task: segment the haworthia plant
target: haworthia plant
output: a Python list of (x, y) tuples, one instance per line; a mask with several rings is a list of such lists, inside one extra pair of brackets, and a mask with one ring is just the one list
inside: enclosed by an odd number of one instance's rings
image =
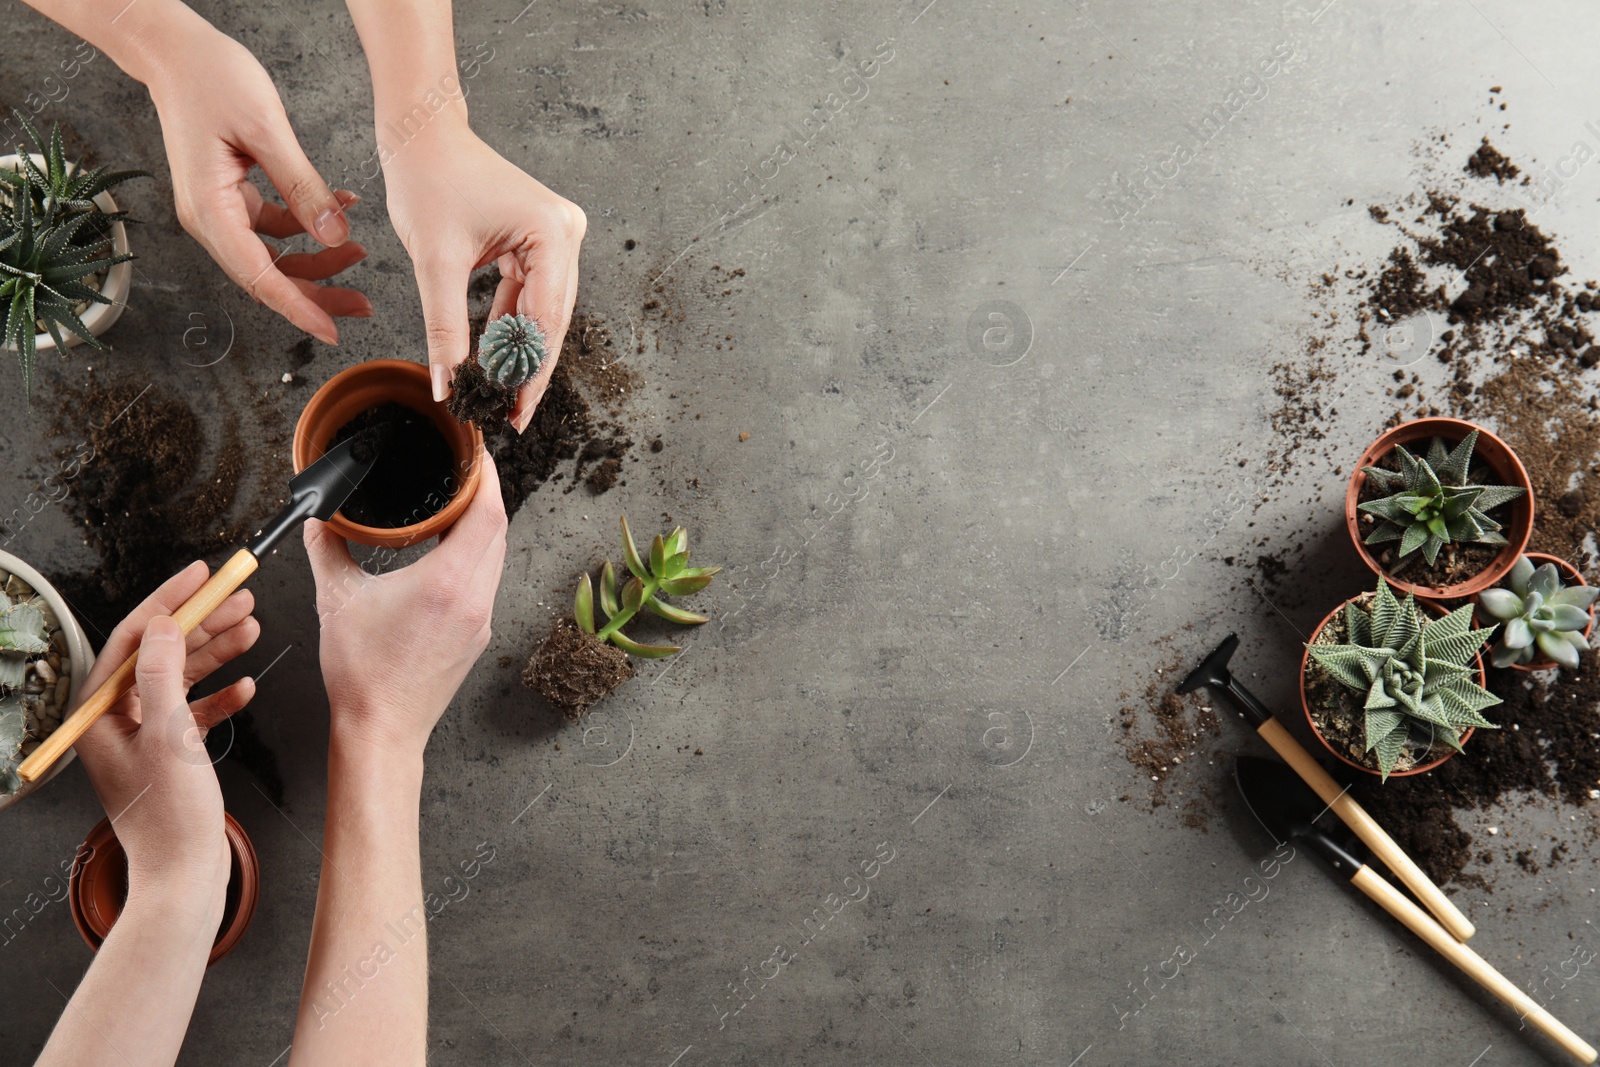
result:
[(1563, 586), (1558, 568), (1551, 562), (1537, 567), (1525, 556), (1519, 556), (1503, 585), (1479, 593), (1479, 603), (1486, 613), (1505, 625), (1491, 657), (1495, 667), (1532, 663), (1540, 653), (1569, 670), (1579, 667), (1579, 654), (1590, 649), (1583, 632), (1591, 624), (1591, 606), (1600, 591), (1600, 587), (1583, 585)]
[(1460, 733), (1469, 727), (1498, 728), (1479, 713), (1502, 701), (1473, 680), (1474, 657), (1494, 628), (1472, 629), (1472, 605), (1465, 605), (1436, 620), (1426, 617), (1409, 592), (1403, 601), (1396, 599), (1386, 582), (1380, 578), (1370, 614), (1353, 600), (1345, 605), (1346, 640), (1340, 644), (1311, 644), (1307, 646), (1316, 662), (1342, 684), (1364, 694), (1364, 750), (1372, 753), (1385, 781), (1408, 747), (1425, 747), (1435, 740), (1460, 751)]
[(627, 653), (644, 658), (661, 658), (682, 650), (679, 646), (648, 645), (635, 642), (620, 631), (642, 608), (677, 624), (696, 625), (709, 621), (706, 616), (684, 610), (661, 599), (661, 594), (680, 596), (702, 591), (722, 567), (690, 568), (687, 532), (680, 526), (664, 537), (658, 534), (652, 541), (648, 561), (640, 555), (625, 515), (620, 522), (625, 564), (632, 577), (618, 590), (616, 570), (608, 559), (602, 569), (598, 600), (607, 621), (597, 630), (595, 614), (595, 592), (588, 573), (581, 577), (575, 599), (574, 618), (579, 628), (603, 641), (609, 641)]
[(1435, 436), (1425, 457), (1417, 459), (1403, 445), (1393, 448), (1401, 470), (1391, 471), (1374, 465), (1362, 468), (1365, 475), (1385, 490), (1393, 490), (1388, 496), (1360, 504), (1358, 509), (1384, 520), (1364, 539), (1367, 545), (1399, 540), (1399, 556), (1403, 558), (1418, 550), (1431, 566), (1443, 546), (1451, 543), (1506, 544), (1500, 525), (1486, 513), (1523, 495), (1523, 487), (1469, 484), (1467, 478), (1479, 432), (1474, 428), (1454, 449), (1448, 449), (1443, 439)]
[(479, 341), (478, 360), (487, 377), (506, 386), (517, 387), (533, 379), (546, 357), (546, 338), (537, 322), (521, 314), (508, 313), (489, 323)]

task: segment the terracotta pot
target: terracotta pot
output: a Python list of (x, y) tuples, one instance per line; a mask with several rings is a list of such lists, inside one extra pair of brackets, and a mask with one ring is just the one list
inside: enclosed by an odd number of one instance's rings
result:
[[(1564, 586), (1587, 585), (1582, 573), (1565, 559), (1545, 553), (1533, 552), (1523, 552), (1525, 556), (1537, 567), (1545, 563), (1553, 563), (1562, 574)], [(1526, 664), (1510, 664), (1509, 669), (1521, 671), (1536, 671), (1554, 669), (1560, 665), (1546, 657), (1539, 657)], [(1476, 626), (1499, 625), (1499, 620), (1486, 616), (1483, 612), (1475, 610)], [(1595, 625), (1594, 612), (1591, 607), (1589, 624), (1582, 633), (1587, 640), (1592, 633)], [(1476, 609), (1478, 598), (1475, 593), (1472, 599)]]
[[(1469, 596), (1502, 580), (1526, 547), (1533, 528), (1534, 506), (1531, 481), (1521, 461), (1504, 441), (1477, 424), (1457, 419), (1440, 417), (1420, 419), (1401, 424), (1380, 436), (1364, 452), (1352, 472), (1345, 500), (1345, 518), (1351, 540), (1367, 566), (1398, 590), (1414, 592), (1420, 597), (1444, 600)], [(1397, 445), (1404, 445), (1414, 454), (1426, 450), (1426, 444), (1437, 435), (1450, 444), (1458, 443), (1475, 429), (1480, 433), (1474, 451), (1474, 463), (1485, 463), (1493, 469), (1503, 484), (1523, 487), (1524, 495), (1508, 505), (1511, 515), (1502, 532), (1509, 542), (1487, 567), (1469, 580), (1444, 587), (1426, 586), (1392, 576), (1385, 571), (1363, 540), (1358, 508), (1361, 490), (1367, 478), (1362, 468), (1376, 464)]]
[[(1313, 733), (1330, 754), (1345, 764), (1370, 775), (1378, 776), (1380, 772), (1355, 761), (1337, 750), (1319, 730), (1311, 714), (1306, 692), (1306, 673), (1311, 660), (1310, 648), (1303, 650), (1299, 678), (1299, 690), (1303, 714)], [(1433, 770), (1457, 753), (1447, 745), (1440, 745), (1445, 750), (1439, 757), (1403, 771), (1392, 771), (1388, 778), (1412, 776)], [(1314, 631), (1310, 643), (1314, 643), (1324, 628), (1344, 610), (1347, 600), (1328, 613)], [(1440, 617), (1447, 613), (1442, 607), (1425, 601), (1417, 600), (1423, 610)], [(1486, 685), (1486, 675), (1481, 654), (1476, 654), (1474, 658), (1477, 668), (1478, 684)], [(1469, 728), (1459, 737), (1463, 745), (1470, 739), (1476, 728)]]
[[(36, 595), (44, 600), (56, 617), (66, 641), (68, 653), (72, 663), (67, 711), (76, 706), (83, 693), (83, 686), (96, 656), (80, 624), (71, 612), (65, 600), (37, 570), (16, 556), (0, 550), (0, 569), (17, 576), (34, 589)], [(75, 759), (75, 750), (69, 749), (43, 777), (31, 783), (24, 783), (13, 793), (0, 797), (0, 811), (14, 804), (52, 780)]]
[[(85, 941), (97, 952), (125, 905), (128, 889), (127, 858), (107, 819), (97, 824), (83, 843), (70, 877), (69, 902), (74, 922)], [(225, 814), (225, 829), (232, 858), (224, 911), (208, 961), (209, 968), (235, 947), (251, 923), (259, 897), (260, 875), (258, 859), (251, 842), (231, 814)]]
[(297, 473), (324, 454), (337, 432), (368, 408), (390, 402), (398, 403), (428, 417), (450, 445), (454, 458), (456, 483), (446, 507), (416, 524), (391, 528), (370, 527), (353, 522), (338, 512), (328, 524), (345, 539), (373, 547), (401, 548), (438, 536), (458, 520), (468, 507), (480, 481), (483, 437), (476, 425), (459, 423), (442, 405), (433, 401), (428, 367), (403, 360), (373, 360), (345, 369), (323, 385), (310, 399), (297, 422), (293, 439), (293, 464)]
[[(99, 289), (111, 304), (91, 303), (81, 315), (81, 320), (92, 336), (98, 337), (109, 329), (122, 315), (130, 292), (133, 269), (132, 262), (123, 262), (110, 268)], [(126, 227), (122, 221), (115, 221), (109, 226), (112, 240), (111, 253), (117, 255), (127, 254), (130, 250)], [(104, 213), (115, 213), (120, 209), (109, 192), (102, 192), (92, 200)], [(54, 338), (46, 331), (35, 336), (36, 351), (43, 352), (56, 350)], [(0, 168), (16, 171), (20, 166), (20, 157), (15, 154), (0, 156)], [(75, 347), (84, 341), (70, 330), (63, 330), (63, 340), (67, 347)], [(43, 157), (30, 152), (33, 163), (43, 169), (48, 165)]]

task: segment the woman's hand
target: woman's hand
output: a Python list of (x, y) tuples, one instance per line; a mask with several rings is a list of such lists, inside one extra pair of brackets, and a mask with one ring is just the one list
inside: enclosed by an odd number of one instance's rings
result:
[(491, 616), (505, 556), (507, 520), (494, 461), (481, 452), (482, 478), (468, 510), (425, 557), (407, 567), (372, 576), (354, 562), (342, 537), (322, 523), (309, 519), (303, 533), (315, 580), (321, 629), (320, 660), (330, 706), (332, 739), (419, 758), (434, 726), (489, 641)]
[[(159, 115), (173, 179), (177, 214), (185, 230), (199, 242), (235, 283), (300, 329), (328, 343), (338, 343), (334, 316), (371, 317), (373, 307), (364, 295), (351, 289), (319, 284), (363, 259), (367, 251), (351, 240), (344, 210), (359, 199), (352, 192), (331, 190), (303, 153), (270, 77), (246, 48), (191, 14), (171, 18), (155, 44), (168, 61), (150, 63), (145, 79)], [(305, 232), (327, 247), (314, 253), (281, 254), (261, 238), (286, 239)], [(265, 202), (247, 175), (258, 164), (282, 196), (288, 208)]]
[(128, 857), (131, 895), (153, 885), (211, 887), (219, 914), (229, 866), (220, 788), (203, 740), (205, 731), (246, 705), (254, 694), (254, 682), (247, 677), (192, 705), (186, 700), (189, 688), (252, 647), (260, 633), (249, 591), (236, 591), (186, 640), (170, 616), (209, 576), (205, 564), (198, 561), (167, 581), (113, 631), (77, 699), (86, 698), (132, 652), (139, 652), (135, 687), (84, 734), (75, 747)]
[(522, 388), (510, 418), (519, 432), (525, 430), (553, 372), (573, 310), (579, 278), (579, 249), (586, 230), (586, 216), (578, 206), (559, 196), (495, 152), (467, 128), (464, 118), (445, 111), (394, 152), (384, 165), (390, 218), (412, 259), (423, 308), (435, 398), (447, 397), (453, 368), (472, 353), (475, 339), (468, 335), (467, 285), (472, 271), (495, 261), (502, 276), (491, 309), (492, 318), (515, 311), (537, 321), (547, 337), (549, 356), (534, 379)]

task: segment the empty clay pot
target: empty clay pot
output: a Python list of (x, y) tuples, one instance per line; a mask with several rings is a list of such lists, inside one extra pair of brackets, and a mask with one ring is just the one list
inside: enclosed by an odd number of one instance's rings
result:
[[(69, 901), (74, 922), (86, 942), (97, 951), (108, 935), (126, 902), (128, 890), (128, 860), (107, 818), (103, 820), (91, 832), (81, 847), (70, 878)], [(236, 820), (225, 812), (225, 828), (232, 860), (223, 914), (208, 962), (209, 967), (233, 949), (251, 923), (259, 896), (260, 874), (255, 849)]]
[(334, 376), (311, 397), (297, 422), (293, 439), (293, 464), (297, 473), (322, 456), (339, 431), (367, 409), (392, 401), (428, 417), (449, 444), (455, 461), (449, 500), (441, 510), (414, 524), (389, 528), (361, 525), (336, 512), (328, 525), (348, 540), (375, 547), (401, 548), (438, 536), (458, 520), (467, 508), (479, 485), (484, 437), (475, 425), (460, 423), (432, 398), (428, 367), (403, 360), (373, 360), (351, 367)]

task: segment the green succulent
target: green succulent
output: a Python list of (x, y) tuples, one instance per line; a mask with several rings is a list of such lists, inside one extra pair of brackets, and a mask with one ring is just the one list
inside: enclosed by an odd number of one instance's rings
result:
[(1417, 458), (1401, 445), (1393, 448), (1401, 469), (1397, 472), (1374, 466), (1363, 467), (1363, 473), (1392, 495), (1360, 504), (1358, 509), (1384, 520), (1364, 539), (1367, 545), (1398, 540), (1401, 559), (1420, 549), (1430, 565), (1434, 563), (1441, 548), (1449, 543), (1506, 544), (1500, 525), (1486, 513), (1523, 495), (1523, 487), (1468, 484), (1469, 469), (1478, 434), (1475, 428), (1451, 451), (1440, 436), (1434, 438), (1425, 458)]
[(17, 112), (32, 142), (32, 151), (46, 161), (43, 169), (32, 161), (27, 146), (17, 145), (18, 170), (0, 168), (0, 312), (5, 316), (0, 342), (18, 352), (26, 394), (30, 395), (38, 329), (41, 323), (59, 348), (65, 346), (63, 331), (69, 331), (98, 350), (106, 348), (80, 320), (75, 308), (85, 302), (109, 304), (111, 300), (82, 280), (135, 257), (112, 254), (111, 223), (126, 218), (126, 212), (107, 213), (94, 204), (94, 197), (130, 178), (147, 175), (140, 171), (85, 170), (66, 160), (60, 128), (54, 126), (47, 146), (29, 119)]
[(594, 589), (588, 573), (581, 578), (575, 598), (574, 619), (581, 629), (603, 641), (608, 641), (627, 653), (644, 658), (661, 658), (682, 650), (677, 646), (647, 645), (633, 641), (620, 631), (642, 608), (677, 624), (695, 625), (707, 622), (708, 617), (684, 610), (659, 599), (660, 595), (689, 595), (703, 590), (722, 567), (696, 568), (688, 566), (689, 551), (686, 531), (680, 526), (664, 538), (658, 534), (652, 541), (648, 562), (638, 552), (625, 515), (620, 522), (626, 566), (632, 577), (618, 590), (616, 573), (609, 559), (603, 566), (599, 591), (599, 604), (608, 621), (596, 630)]
[(27, 656), (47, 652), (49, 628), (46, 619), (35, 604), (26, 600), (12, 601), (6, 594), (0, 593), (0, 693), (19, 687), (25, 682)]
[(532, 379), (546, 358), (546, 337), (536, 321), (520, 314), (508, 313), (488, 324), (479, 341), (478, 361), (488, 377), (504, 385), (515, 388)]
[(1438, 619), (1427, 618), (1409, 592), (1403, 601), (1397, 600), (1381, 576), (1370, 614), (1353, 600), (1345, 604), (1346, 643), (1307, 645), (1313, 659), (1343, 685), (1365, 694), (1364, 751), (1373, 753), (1384, 780), (1392, 772), (1408, 746), (1424, 746), (1438, 739), (1459, 752), (1461, 731), (1470, 727), (1497, 728), (1479, 713), (1501, 701), (1473, 680), (1473, 658), (1495, 627), (1472, 629), (1472, 605), (1465, 605)]
[(27, 713), (20, 694), (0, 691), (0, 796), (12, 794), (20, 788), (22, 783), (16, 771), (23, 759), (22, 746), (28, 738)]
[(1579, 654), (1590, 649), (1583, 632), (1591, 624), (1591, 608), (1600, 588), (1586, 585), (1564, 586), (1558, 568), (1551, 562), (1537, 567), (1525, 556), (1519, 556), (1503, 585), (1479, 593), (1479, 603), (1485, 612), (1505, 625), (1491, 655), (1495, 667), (1531, 663), (1539, 652), (1569, 670), (1579, 667)]

